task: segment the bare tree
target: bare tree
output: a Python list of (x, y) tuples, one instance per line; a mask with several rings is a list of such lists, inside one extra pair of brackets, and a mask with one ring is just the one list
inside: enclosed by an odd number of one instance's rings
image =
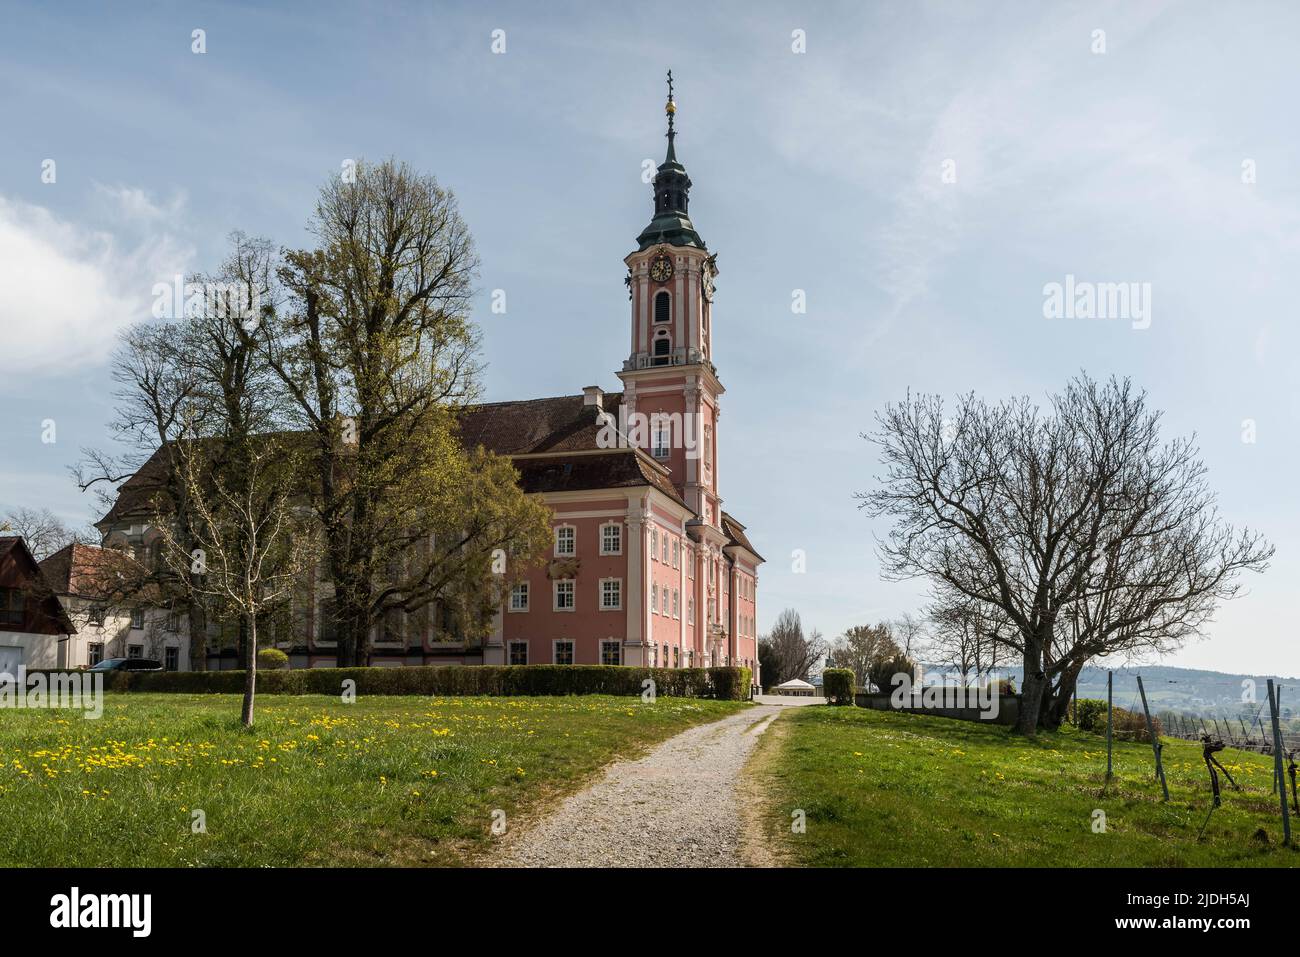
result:
[(781, 612), (768, 635), (759, 640), (769, 646), (778, 670), (771, 684), (780, 684), (793, 679), (805, 679), (826, 654), (826, 644), (820, 632), (815, 630), (805, 637), (799, 613), (793, 609), (787, 608)]
[(72, 543), (93, 541), (93, 537), (84, 531), (74, 531), (49, 509), (44, 507), (37, 509), (19, 507), (6, 512), (0, 523), (0, 527), (22, 537), (34, 558), (39, 562)]
[(936, 664), (943, 666), (959, 676), (965, 685), (994, 671), (1000, 662), (1006, 665), (1013, 653), (1003, 647), (999, 636), (1007, 624), (1005, 616), (999, 615), (996, 608), (983, 605), (963, 595), (942, 591), (931, 606), (928, 614), (934, 638), (927, 651)]
[(883, 622), (873, 626), (852, 626), (833, 643), (828, 655), (828, 666), (853, 670), (857, 685), (867, 687), (873, 665), (883, 659), (891, 658), (901, 653), (893, 638), (889, 624)]
[(904, 656), (915, 660), (926, 653), (927, 636), (925, 632), (925, 623), (915, 615), (910, 612), (905, 612), (891, 623), (891, 635)]
[[(1001, 640), (1020, 655), (1025, 676), (1017, 729), (1023, 734), (1058, 723), (1079, 667), (1093, 656), (1139, 646), (1164, 653), (1200, 633), (1219, 602), (1236, 596), (1242, 570), (1264, 570), (1274, 550), (1257, 532), (1238, 531), (1220, 518), (1192, 439), (1160, 440), (1160, 416), (1127, 379), (1098, 384), (1084, 374), (1070, 381), (1045, 411), (1024, 397), (991, 404), (969, 394), (949, 413), (937, 396), (912, 396), (877, 415), (878, 431), (867, 437), (879, 446), (886, 469), (874, 491), (859, 495), (870, 515), (892, 517), (896, 523), (880, 549), (887, 576), (898, 579), (926, 576), (955, 593), (999, 610), (1011, 624)], [(1062, 621), (1072, 611), (1084, 622), (1087, 607), (1092, 624), (1080, 630), (1087, 641), (1063, 634)]]
[(236, 617), (241, 621), (248, 648), (241, 718), (243, 725), (252, 726), (256, 685), (259, 624), (290, 601), (295, 584), (310, 564), (311, 530), (303, 520), (305, 510), (292, 504), (298, 485), (295, 472), (301, 465), (288, 446), (273, 438), (263, 438), (249, 445), (239, 458), (246, 469), (237, 482), (229, 482), (229, 472), (209, 461), (201, 446), (186, 457), (182, 476), (194, 514), (188, 537), (181, 538), (172, 522), (161, 522), (165, 545), (164, 556), (178, 580), (186, 580), (219, 615)]

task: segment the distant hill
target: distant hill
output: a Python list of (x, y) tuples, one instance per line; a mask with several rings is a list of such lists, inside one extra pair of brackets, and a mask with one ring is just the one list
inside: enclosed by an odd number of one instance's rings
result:
[[(1282, 715), (1285, 721), (1300, 713), (1300, 678), (1280, 676), (1222, 672), (1157, 665), (1143, 666), (1114, 666), (1114, 705), (1141, 710), (1136, 678), (1142, 677), (1152, 713), (1171, 712), (1187, 716), (1222, 717), (1252, 716), (1259, 712), (1267, 718), (1267, 680), (1272, 677), (1281, 690)], [(1107, 668), (1089, 666), (1081, 672), (1077, 689), (1078, 698), (1106, 699)], [(999, 669), (999, 674), (1011, 676), (1021, 688), (1021, 668)], [(937, 666), (929, 666), (926, 671), (941, 671)]]

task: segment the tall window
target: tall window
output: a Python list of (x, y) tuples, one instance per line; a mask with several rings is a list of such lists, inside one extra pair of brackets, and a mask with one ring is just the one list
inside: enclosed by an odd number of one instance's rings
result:
[(650, 551), (652, 559), (657, 559), (659, 535), (657, 529), (652, 528), (651, 535), (651, 546)]
[(680, 568), (680, 543), (674, 538), (672, 545), (672, 568)]
[(88, 643), (88, 661), (90, 667), (98, 664), (103, 660), (104, 644), (100, 642)]
[(670, 429), (668, 424), (661, 420), (654, 424), (651, 451), (652, 456), (658, 459), (667, 459), (670, 454)]
[(553, 642), (553, 663), (559, 665), (574, 665), (574, 642), (571, 640), (557, 640)]
[(142, 608), (132, 608), (130, 618), (130, 626), (132, 630), (141, 630), (144, 626), (144, 613)]
[(570, 557), (576, 555), (576, 529), (572, 526), (560, 526), (555, 529), (555, 555), (562, 557)]
[(512, 640), (509, 644), (509, 665), (526, 665), (528, 662), (528, 642), (523, 640)]
[(511, 591), (509, 609), (513, 612), (527, 612), (529, 609), (529, 584), (527, 581), (518, 583), (513, 586)]
[(175, 646), (169, 646), (164, 649), (165, 657), (164, 666), (166, 671), (170, 671), (174, 672), (179, 670), (179, 648)]
[(672, 595), (672, 614), (675, 619), (680, 617), (679, 603), (680, 597), (678, 589), (674, 589)]
[(602, 579), (600, 583), (600, 610), (616, 610), (621, 609), (621, 588), (622, 580), (617, 578)]
[(601, 665), (621, 665), (621, 643), (616, 640), (606, 640), (601, 642)]
[(651, 610), (653, 614), (658, 614), (658, 601), (659, 591), (657, 583), (652, 585), (651, 598)]
[(621, 524), (611, 523), (601, 526), (601, 555), (621, 555)]
[(688, 623), (693, 624), (695, 623), (695, 611), (694, 598), (688, 596), (688, 600), (687, 604), (688, 610)]
[(670, 321), (671, 313), (671, 299), (670, 294), (666, 291), (661, 291), (655, 296), (654, 307), (654, 322), (658, 323)]
[(554, 611), (573, 611), (575, 607), (575, 583), (573, 579), (559, 580), (554, 582)]

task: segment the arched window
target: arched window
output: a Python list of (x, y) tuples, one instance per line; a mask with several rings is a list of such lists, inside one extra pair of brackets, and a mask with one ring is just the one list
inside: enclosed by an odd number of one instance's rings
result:
[(670, 294), (666, 291), (661, 291), (656, 294), (654, 302), (654, 322), (670, 322), (671, 306)]
[(654, 343), (654, 352), (653, 365), (666, 365), (670, 364), (670, 340), (665, 336), (656, 339)]

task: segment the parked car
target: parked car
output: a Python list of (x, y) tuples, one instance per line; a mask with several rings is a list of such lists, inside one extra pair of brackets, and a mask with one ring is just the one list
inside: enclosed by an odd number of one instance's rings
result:
[(163, 671), (163, 664), (156, 659), (140, 658), (109, 658), (103, 660), (89, 669), (93, 672), (108, 672), (113, 671), (136, 672)]

